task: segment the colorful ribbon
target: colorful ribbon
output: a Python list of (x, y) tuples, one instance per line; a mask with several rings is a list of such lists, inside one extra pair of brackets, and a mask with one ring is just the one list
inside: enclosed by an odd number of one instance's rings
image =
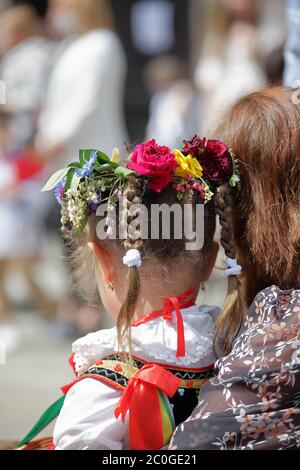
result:
[[(129, 428), (130, 448), (133, 450), (152, 450), (159, 449), (165, 445), (166, 438), (164, 428), (167, 424), (163, 422), (161, 408), (160, 391), (169, 397), (174, 396), (182, 381), (164, 368), (155, 364), (148, 364), (142, 368), (130, 379), (115, 411), (116, 419), (120, 416), (124, 422), (127, 413), (129, 412)], [(173, 416), (169, 416), (169, 421), (173, 421)], [(173, 422), (171, 428), (174, 429)]]

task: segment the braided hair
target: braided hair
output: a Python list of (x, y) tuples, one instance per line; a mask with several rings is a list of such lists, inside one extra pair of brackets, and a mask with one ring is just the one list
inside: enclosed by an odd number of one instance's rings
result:
[[(241, 280), (237, 275), (230, 275), (228, 279), (228, 291), (226, 300), (221, 315), (218, 320), (217, 324), (215, 340), (215, 351), (217, 342), (219, 341), (224, 353), (227, 354), (230, 352), (233, 341), (238, 332), (242, 322), (244, 309), (244, 304)], [(236, 259), (236, 244), (234, 239), (233, 220), (232, 214), (234, 201), (232, 189), (227, 182), (219, 187), (215, 198), (216, 212), (219, 217), (221, 228), (221, 243), (227, 257), (232, 259)]]
[[(141, 192), (141, 188), (136, 178), (129, 178), (128, 184), (123, 194), (126, 202), (125, 207), (122, 213), (122, 223), (126, 231), (126, 238), (124, 242), (124, 247), (126, 251), (133, 249), (141, 250), (143, 247), (143, 243), (141, 233), (141, 228), (138, 226), (133, 228), (131, 224), (140, 214), (140, 210), (138, 206), (142, 203)], [(118, 339), (120, 346), (123, 347), (124, 338), (128, 333), (130, 337), (130, 328), (140, 293), (140, 278), (137, 265), (129, 268), (128, 275), (128, 286), (127, 293), (120, 310), (117, 321)], [(130, 340), (128, 344), (132, 344)]]

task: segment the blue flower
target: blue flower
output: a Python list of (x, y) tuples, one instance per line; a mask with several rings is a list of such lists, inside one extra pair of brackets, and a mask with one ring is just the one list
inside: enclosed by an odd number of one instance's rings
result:
[(78, 177), (83, 178), (85, 177), (90, 178), (92, 177), (94, 166), (97, 158), (97, 154), (98, 152), (96, 150), (92, 152), (89, 160), (87, 161), (85, 158), (85, 163), (81, 169), (77, 169), (76, 172), (75, 172)]
[(65, 177), (63, 180), (59, 182), (57, 186), (55, 187), (54, 192), (55, 197), (59, 205), (62, 205), (63, 197), (66, 183), (67, 179)]
[(87, 205), (89, 210), (89, 214), (96, 213), (98, 208), (101, 204), (101, 202), (95, 203), (92, 201), (87, 201)]
[(87, 201), (87, 205), (89, 210), (89, 214), (96, 213), (99, 206), (101, 205), (102, 201), (102, 196), (100, 191), (98, 192), (97, 193), (97, 202), (90, 200)]

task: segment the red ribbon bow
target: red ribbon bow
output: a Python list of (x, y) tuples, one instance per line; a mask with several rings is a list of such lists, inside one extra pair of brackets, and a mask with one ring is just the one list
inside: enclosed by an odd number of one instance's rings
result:
[(195, 304), (194, 300), (185, 300), (194, 294), (194, 290), (192, 288), (186, 292), (178, 297), (169, 297), (164, 300), (164, 306), (162, 310), (156, 311), (149, 314), (144, 317), (133, 324), (132, 323), (132, 327), (136, 327), (145, 322), (150, 321), (161, 316), (167, 321), (172, 321), (174, 312), (176, 313), (177, 323), (177, 350), (176, 357), (185, 357), (185, 340), (184, 325), (182, 315), (180, 309), (189, 307)]
[(174, 395), (181, 384), (181, 380), (163, 367), (155, 364), (149, 364), (139, 369), (129, 381), (123, 393), (115, 412), (116, 419), (121, 415), (122, 420), (124, 421), (128, 411), (130, 412), (129, 423), (130, 446), (132, 450), (143, 449), (159, 449), (163, 444), (163, 437), (162, 420), (158, 400), (157, 389), (163, 392), (170, 398)]

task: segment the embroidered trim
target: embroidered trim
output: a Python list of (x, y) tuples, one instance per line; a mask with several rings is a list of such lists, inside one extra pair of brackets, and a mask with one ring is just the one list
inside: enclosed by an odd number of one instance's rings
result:
[[(120, 388), (120, 387), (124, 388), (127, 386), (128, 382), (138, 370), (142, 368), (148, 362), (135, 358), (130, 362), (120, 358), (118, 355), (112, 355), (104, 359), (96, 362), (87, 372), (82, 375), (80, 379), (97, 377), (107, 383), (109, 383), (115, 387)], [(208, 366), (207, 368), (199, 369), (186, 369), (182, 368), (178, 369), (175, 367), (163, 365), (163, 366), (181, 380), (180, 389), (192, 389), (199, 390), (213, 375), (213, 365)]]

